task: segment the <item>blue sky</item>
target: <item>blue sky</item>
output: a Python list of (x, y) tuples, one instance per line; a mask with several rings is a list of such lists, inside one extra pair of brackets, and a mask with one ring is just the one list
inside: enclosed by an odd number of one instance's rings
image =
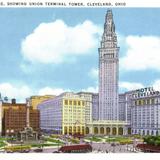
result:
[[(81, 8), (77, 9), (71, 8), (45, 8), (21, 8), (17, 9), (11, 8), (0, 8), (0, 19), (1, 23), (0, 28), (0, 49), (1, 59), (0, 68), (1, 72), (0, 85), (0, 91), (3, 96), (7, 96), (10, 98), (16, 98), (23, 101), (27, 97), (33, 95), (54, 94), (58, 94), (64, 91), (92, 91), (96, 92), (98, 88), (98, 78), (97, 74), (98, 64), (98, 48), (100, 44), (104, 21), (107, 8)], [(159, 30), (160, 26), (160, 21), (159, 17), (160, 13), (160, 9), (156, 8), (120, 8), (122, 9), (114, 8), (113, 10), (114, 20), (116, 27), (116, 31), (118, 35), (120, 50), (119, 54), (120, 58), (120, 70), (119, 74), (120, 92), (123, 92), (129, 90), (146, 86), (154, 86), (158, 88), (160, 81), (160, 34)]]

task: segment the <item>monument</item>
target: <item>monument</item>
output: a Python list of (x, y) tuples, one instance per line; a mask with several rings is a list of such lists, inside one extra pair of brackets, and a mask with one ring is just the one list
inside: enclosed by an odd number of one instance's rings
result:
[(31, 107), (30, 103), (30, 99), (26, 99), (26, 126), (23, 131), (20, 131), (19, 135), (19, 139), (22, 141), (34, 141), (38, 140), (38, 132), (34, 131), (33, 129), (30, 125), (30, 107)]

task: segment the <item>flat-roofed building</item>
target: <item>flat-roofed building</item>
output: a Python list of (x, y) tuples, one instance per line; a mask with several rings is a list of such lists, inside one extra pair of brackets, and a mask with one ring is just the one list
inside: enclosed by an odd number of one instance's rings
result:
[(30, 99), (31, 106), (33, 109), (37, 109), (38, 104), (39, 104), (44, 101), (55, 97), (54, 95), (45, 95), (43, 96), (31, 96)]
[(40, 126), (43, 131), (55, 133), (68, 134), (76, 134), (76, 133), (80, 134), (84, 134), (85, 130), (85, 99), (74, 93), (70, 92), (66, 92), (52, 99), (48, 100), (45, 101), (38, 105), (38, 109), (40, 110)]
[(131, 122), (132, 134), (149, 135), (159, 135), (160, 133), (160, 92), (158, 91), (153, 90), (153, 88), (149, 87), (147, 88), (143, 88), (136, 91), (132, 96), (132, 100), (131, 115)]
[[(3, 135), (16, 135), (21, 131), (23, 131), (27, 124), (26, 119), (27, 114), (26, 103), (16, 103), (16, 102), (13, 98), (12, 103), (2, 103), (2, 114), (3, 112), (2, 119), (3, 122), (2, 127), (2, 131)], [(40, 130), (39, 125), (39, 110), (30, 108), (29, 115), (30, 113), (30, 125), (35, 131), (39, 131)]]

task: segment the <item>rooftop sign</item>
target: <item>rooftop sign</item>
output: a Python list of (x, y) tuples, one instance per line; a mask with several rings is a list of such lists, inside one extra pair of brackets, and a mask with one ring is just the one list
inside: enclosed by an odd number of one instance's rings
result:
[(135, 91), (136, 92), (132, 94), (132, 98), (138, 98), (151, 96), (160, 95), (160, 91), (156, 91), (152, 88), (154, 87), (145, 87), (147, 88), (142, 88)]

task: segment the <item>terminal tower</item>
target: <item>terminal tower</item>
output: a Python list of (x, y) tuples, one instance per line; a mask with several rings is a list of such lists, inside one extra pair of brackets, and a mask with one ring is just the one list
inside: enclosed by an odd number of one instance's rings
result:
[(118, 88), (119, 70), (119, 48), (117, 45), (117, 37), (115, 31), (115, 26), (113, 18), (112, 10), (108, 10), (105, 18), (104, 29), (100, 46), (99, 51), (99, 120), (119, 120), (118, 115)]

